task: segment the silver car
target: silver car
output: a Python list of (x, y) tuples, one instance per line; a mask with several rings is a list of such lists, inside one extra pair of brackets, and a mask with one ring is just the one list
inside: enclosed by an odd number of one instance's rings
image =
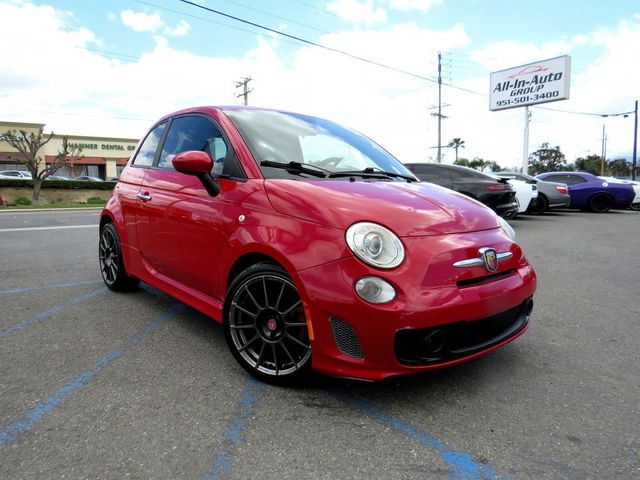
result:
[(520, 180), (530, 183), (536, 184), (538, 188), (538, 196), (536, 202), (531, 204), (527, 210), (529, 213), (542, 214), (546, 211), (555, 208), (565, 208), (569, 206), (570, 202), (569, 188), (566, 184), (541, 180), (529, 175), (517, 172), (512, 172), (504, 171), (497, 174), (502, 177)]
[(0, 179), (28, 180), (32, 180), (31, 174), (29, 171), (17, 170), (4, 170), (0, 172)]

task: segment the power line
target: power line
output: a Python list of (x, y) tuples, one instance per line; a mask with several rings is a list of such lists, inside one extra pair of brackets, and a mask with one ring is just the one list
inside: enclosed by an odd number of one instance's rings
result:
[(330, 34), (331, 32), (301, 22), (268, 12), (264, 10), (259, 9), (234, 0), (223, 0), (227, 2), (265, 15), (283, 20), (291, 23), (311, 29), (319, 32), (324, 33)]
[(343, 55), (362, 62), (377, 66), (409, 76), (437, 84), (437, 81), (427, 77), (371, 60), (359, 56), (345, 51), (324, 45), (293, 35), (235, 16), (204, 6), (188, 0), (176, 0), (178, 1), (227, 18), (268, 31), (305, 44)]

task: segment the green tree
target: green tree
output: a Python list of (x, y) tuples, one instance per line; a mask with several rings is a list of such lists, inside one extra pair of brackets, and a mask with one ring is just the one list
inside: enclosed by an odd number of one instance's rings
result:
[(536, 175), (540, 173), (565, 170), (569, 169), (565, 156), (561, 151), (559, 146), (550, 148), (548, 143), (544, 142), (538, 150), (530, 154), (528, 161), (528, 170), (531, 175)]
[(32, 200), (34, 205), (38, 205), (42, 183), (45, 179), (54, 174), (61, 168), (70, 163), (77, 160), (82, 157), (80, 148), (71, 146), (68, 142), (68, 137), (62, 137), (62, 148), (57, 154), (51, 163), (47, 164), (38, 153), (52, 138), (54, 134), (52, 131), (48, 136), (43, 133), (43, 128), (40, 128), (38, 133), (28, 132), (21, 130), (17, 132), (15, 130), (5, 132), (2, 136), (4, 140), (20, 154), (17, 158), (18, 162), (26, 166), (32, 177), (33, 183), (33, 187)]
[(595, 175), (600, 175), (602, 159), (600, 155), (595, 154), (591, 154), (586, 157), (580, 157), (576, 159), (575, 164), (575, 170), (591, 173)]
[(607, 169), (608, 175), (619, 177), (625, 177), (631, 175), (631, 166), (629, 162), (623, 158), (619, 158), (607, 162)]
[(451, 140), (447, 145), (447, 147), (456, 149), (455, 150), (455, 154), (456, 162), (458, 161), (458, 152), (459, 148), (465, 148), (464, 143), (465, 145), (465, 141), (458, 137), (456, 137)]
[(454, 161), (454, 165), (458, 165), (468, 167), (470, 162), (468, 159), (464, 158), (459, 158)]

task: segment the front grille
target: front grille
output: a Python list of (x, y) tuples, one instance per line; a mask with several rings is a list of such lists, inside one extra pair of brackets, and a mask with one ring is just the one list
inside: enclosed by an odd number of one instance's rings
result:
[(458, 281), (456, 285), (460, 288), (466, 287), (479, 284), (498, 280), (512, 275), (516, 273), (515, 269), (506, 270), (506, 271), (484, 276)]
[(340, 351), (345, 354), (358, 359), (363, 359), (364, 357), (358, 336), (350, 324), (343, 320), (337, 317), (331, 316), (329, 320), (332, 328), (334, 338), (337, 346)]
[(474, 321), (465, 321), (424, 329), (408, 329), (397, 332), (395, 339), (395, 353), (399, 362), (406, 365), (427, 365), (441, 363), (470, 355), (488, 348), (512, 337), (526, 327), (533, 304), (532, 300), (528, 299), (520, 305), (495, 315)]

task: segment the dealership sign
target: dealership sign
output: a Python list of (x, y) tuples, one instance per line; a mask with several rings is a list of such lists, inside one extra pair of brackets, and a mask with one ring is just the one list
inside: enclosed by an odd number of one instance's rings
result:
[(490, 78), (490, 110), (494, 111), (536, 104), (568, 99), (570, 87), (570, 70), (571, 60), (569, 55), (562, 56), (491, 73)]

